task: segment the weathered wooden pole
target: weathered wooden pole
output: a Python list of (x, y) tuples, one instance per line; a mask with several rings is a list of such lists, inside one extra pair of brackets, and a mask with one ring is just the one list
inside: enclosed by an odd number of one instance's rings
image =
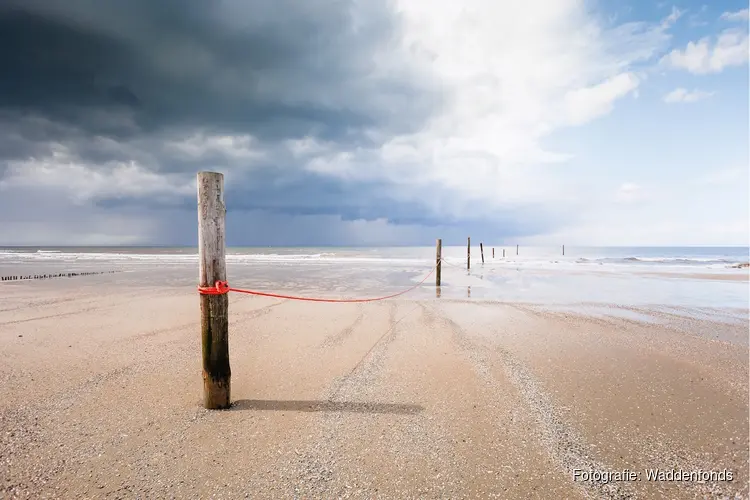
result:
[(519, 245), (516, 245), (516, 255), (518, 255), (519, 247)]
[(562, 245), (562, 254), (564, 257), (565, 253), (565, 245)]
[(436, 241), (436, 286), (439, 287), (441, 286), (441, 275), (442, 245), (442, 241), (439, 237)]
[(467, 242), (467, 270), (470, 270), (470, 237), (468, 237)]
[[(204, 389), (204, 407), (208, 409), (221, 409), (230, 407), (230, 382), (231, 374), (228, 347), (228, 294), (211, 295), (200, 294), (202, 341), (202, 358)], [(224, 179), (223, 174), (212, 172), (199, 172), (197, 177), (198, 189), (198, 235), (199, 257), (199, 284), (203, 287), (212, 287), (218, 281), (226, 281), (225, 242), (225, 216), (226, 212), (223, 196)]]
[(493, 246), (492, 251), (492, 257), (494, 260), (495, 256), (495, 249)]
[(483, 247), (483, 243), (481, 242), (480, 242), (480, 250), (481, 260), (484, 265)]

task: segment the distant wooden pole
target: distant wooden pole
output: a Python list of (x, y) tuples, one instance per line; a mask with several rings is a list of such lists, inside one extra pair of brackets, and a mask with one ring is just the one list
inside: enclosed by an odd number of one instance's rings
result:
[[(204, 391), (204, 407), (208, 409), (221, 409), (230, 407), (230, 381), (231, 375), (228, 345), (228, 294), (214, 295), (206, 295), (200, 294), (202, 341), (202, 356)], [(198, 235), (199, 257), (199, 286), (214, 286), (217, 281), (226, 281), (225, 240), (225, 208), (223, 194), (224, 181), (223, 174), (212, 172), (199, 172), (197, 177), (198, 185)]]
[(484, 243), (480, 242), (480, 251), (481, 259), (482, 263), (484, 263), (483, 248), (483, 244)]
[(436, 286), (439, 287), (441, 286), (441, 275), (442, 245), (442, 241), (439, 237), (436, 241)]
[(517, 245), (516, 248), (516, 255), (518, 255), (519, 247), (519, 245)]
[(468, 237), (467, 242), (467, 270), (470, 270), (470, 237)]
[(565, 245), (562, 245), (562, 254), (564, 257), (565, 253)]
[(495, 256), (495, 249), (493, 246), (492, 251), (492, 257), (494, 260)]

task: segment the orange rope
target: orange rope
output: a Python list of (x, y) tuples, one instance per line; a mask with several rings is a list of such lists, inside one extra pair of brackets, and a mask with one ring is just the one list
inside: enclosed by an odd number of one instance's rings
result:
[(215, 286), (198, 287), (198, 290), (201, 295), (224, 295), (231, 291), (241, 293), (259, 296), (305, 301), (336, 303), (356, 303), (378, 301), (396, 297), (412, 291), (423, 284), (436, 269), (434, 267), (419, 283), (405, 290), (391, 295), (379, 297), (359, 299), (331, 299), (306, 297), (278, 294), (230, 287), (227, 281), (217, 281)]
[(450, 266), (453, 267), (464, 270), (466, 270), (466, 269), (463, 265), (459, 265), (451, 263), (447, 261), (443, 258), (441, 258), (441, 262)]

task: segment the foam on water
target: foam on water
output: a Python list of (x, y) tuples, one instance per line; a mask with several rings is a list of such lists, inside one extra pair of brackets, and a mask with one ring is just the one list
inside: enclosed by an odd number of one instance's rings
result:
[[(521, 247), (518, 256), (515, 248), (497, 247), (495, 259), (491, 258), (491, 248), (488, 244), (485, 248), (485, 262), (498, 266), (521, 267), (566, 267), (581, 268), (603, 266), (614, 269), (637, 266), (673, 268), (677, 266), (693, 268), (723, 268), (750, 261), (750, 251), (746, 248), (648, 248), (567, 248), (564, 257), (559, 249), (539, 247)], [(241, 262), (291, 262), (318, 261), (348, 263), (421, 263), (434, 261), (434, 247), (399, 247), (395, 248), (228, 248), (226, 260)], [(197, 260), (196, 248), (178, 247), (174, 248), (122, 247), (58, 248), (18, 247), (0, 249), (0, 262), (22, 260), (27, 261), (51, 259), (74, 260), (110, 260), (114, 261), (145, 260), (164, 262), (188, 262)], [(443, 257), (447, 263), (462, 266), (466, 264), (466, 247), (447, 247), (443, 248)], [(481, 259), (478, 248), (472, 248), (472, 262), (479, 263)], [(500, 257), (505, 248), (507, 257)]]

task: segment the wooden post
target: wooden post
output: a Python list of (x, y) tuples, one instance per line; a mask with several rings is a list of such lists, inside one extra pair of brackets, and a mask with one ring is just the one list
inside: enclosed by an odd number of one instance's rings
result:
[[(200, 294), (202, 341), (202, 356), (204, 391), (204, 407), (208, 409), (221, 409), (230, 407), (230, 380), (231, 376), (228, 347), (228, 294), (214, 295), (206, 295)], [(214, 286), (217, 281), (226, 281), (225, 242), (225, 216), (226, 212), (223, 196), (224, 179), (223, 174), (211, 172), (199, 172), (197, 177), (198, 189), (198, 235), (199, 257), (199, 286)]]
[(483, 247), (483, 243), (481, 242), (480, 242), (480, 250), (481, 260), (484, 265)]
[(492, 251), (492, 257), (494, 260), (495, 256), (495, 249), (493, 246)]
[(562, 254), (564, 257), (565, 253), (565, 245), (562, 245)]
[(517, 245), (516, 248), (516, 255), (518, 255), (519, 245)]
[(442, 258), (441, 254), (442, 244), (442, 240), (438, 238), (436, 241), (436, 286), (439, 287), (441, 286), (441, 262)]
[(468, 237), (467, 244), (467, 270), (470, 270), (470, 237)]

